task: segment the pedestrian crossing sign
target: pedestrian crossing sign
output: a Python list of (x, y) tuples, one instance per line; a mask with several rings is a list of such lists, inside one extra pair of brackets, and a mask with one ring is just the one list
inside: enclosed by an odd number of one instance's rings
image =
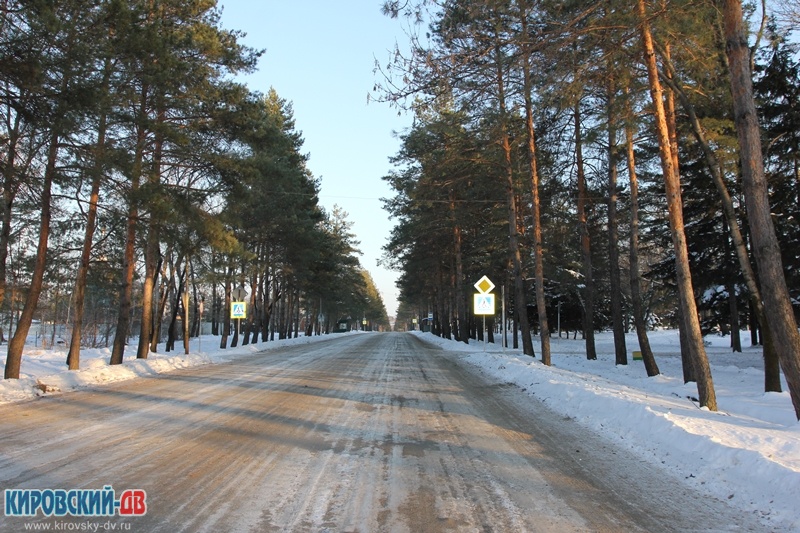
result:
[(495, 294), (474, 294), (474, 315), (495, 315)]
[(231, 319), (246, 319), (246, 302), (232, 302), (231, 307)]

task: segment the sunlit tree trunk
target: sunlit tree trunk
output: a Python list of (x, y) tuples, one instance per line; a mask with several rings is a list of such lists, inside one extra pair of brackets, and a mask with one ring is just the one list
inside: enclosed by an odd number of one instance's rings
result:
[(50, 134), (47, 162), (44, 173), (44, 179), (40, 197), (41, 213), (37, 251), (31, 281), (24, 306), (17, 323), (17, 327), (8, 345), (4, 377), (8, 379), (18, 379), (20, 374), (22, 354), (28, 333), (30, 329), (42, 289), (45, 271), (52, 210), (51, 203), (53, 178), (55, 173), (60, 137), (55, 131)]
[(145, 85), (141, 88), (136, 130), (137, 136), (133, 165), (130, 176), (130, 186), (128, 192), (128, 200), (129, 204), (127, 217), (125, 246), (123, 254), (122, 275), (119, 297), (119, 309), (110, 363), (113, 365), (122, 363), (129, 333), (132, 304), (132, 289), (136, 260), (135, 255), (136, 235), (139, 213), (137, 195), (139, 191), (146, 140), (146, 133), (144, 122), (147, 112), (147, 107), (149, 88)]
[(154, 299), (154, 293), (158, 271), (158, 264), (160, 252), (160, 225), (158, 207), (162, 204), (158, 197), (162, 194), (158, 189), (161, 179), (163, 146), (165, 141), (162, 131), (165, 120), (165, 111), (163, 103), (159, 97), (157, 121), (160, 126), (155, 128), (156, 132), (153, 155), (152, 168), (148, 174), (147, 184), (149, 188), (149, 203), (153, 206), (150, 210), (144, 260), (145, 264), (145, 275), (143, 280), (142, 299), (141, 330), (137, 353), (137, 359), (146, 359), (150, 349), (151, 335), (153, 331)]
[(735, 121), (739, 140), (741, 164), (745, 198), (755, 259), (757, 264), (765, 311), (770, 331), (790, 393), (796, 416), (800, 421), (800, 338), (783, 270), (780, 249), (772, 221), (767, 183), (763, 165), (760, 130), (752, 89), (752, 74), (750, 68), (750, 53), (746, 37), (740, 0), (724, 0), (724, 23), (727, 53), (731, 74), (731, 90), (733, 97)]
[(189, 294), (188, 287), (190, 282), (189, 275), (189, 261), (187, 257), (185, 268), (184, 283), (184, 287), (182, 295), (183, 325), (183, 339), (184, 353), (188, 355), (190, 352), (190, 325), (189, 320), (190, 316), (189, 309)]
[(525, 110), (525, 126), (528, 154), (528, 168), (530, 175), (530, 184), (532, 196), (532, 220), (535, 290), (540, 333), (542, 363), (549, 366), (551, 362), (550, 335), (547, 313), (544, 282), (544, 266), (539, 185), (539, 177), (531, 92), (532, 88), (531, 75), (529, 61), (532, 53), (529, 39), (527, 37), (527, 9), (521, 8), (521, 25), (523, 37), (521, 64), (523, 75), (523, 95)]
[(522, 263), (517, 229), (518, 219), (518, 212), (514, 184), (511, 147), (506, 121), (507, 115), (505, 96), (505, 82), (503, 76), (503, 66), (502, 55), (498, 46), (495, 50), (496, 60), (498, 96), (501, 125), (501, 144), (504, 158), (503, 163), (505, 178), (509, 227), (509, 246), (512, 262), (512, 274), (515, 292), (515, 308), (517, 313), (523, 345), (523, 353), (530, 356), (534, 356), (534, 352), (527, 315), (527, 301), (522, 270)]
[[(86, 225), (79, 266), (77, 271), (73, 294), (73, 303), (72, 318), (73, 324), (69, 350), (67, 357), (67, 365), (70, 370), (79, 370), (82, 330), (84, 317), (86, 284), (90, 264), (92, 245), (96, 228), (97, 210), (100, 189), (104, 170), (107, 121), (107, 111), (105, 105), (99, 116), (97, 139), (95, 145), (93, 166), (91, 172), (92, 182), (87, 213)], [(110, 60), (106, 60), (104, 69), (102, 89), (107, 96), (111, 71)]]
[[(689, 119), (693, 134), (704, 155), (707, 167), (720, 197), (724, 215), (743, 278), (747, 287), (753, 311), (763, 336), (765, 373), (765, 392), (781, 392), (780, 364), (770, 330), (770, 325), (766, 318), (760, 290), (756, 281), (756, 275), (753, 269), (744, 236), (741, 231), (732, 198), (725, 182), (722, 168), (706, 137), (702, 126), (693, 106), (681, 86), (673, 81), (672, 75), (665, 78), (680, 99), (683, 107)], [(667, 69), (671, 73), (675, 71), (668, 55), (664, 59)]]
[(637, 4), (645, 65), (647, 69), (651, 96), (656, 120), (656, 132), (665, 184), (667, 202), (672, 239), (676, 258), (676, 268), (678, 291), (683, 316), (682, 325), (686, 334), (687, 346), (695, 373), (700, 404), (712, 411), (717, 411), (717, 402), (709, 365), (703, 342), (696, 305), (694, 298), (683, 219), (680, 182), (677, 170), (674, 166), (673, 151), (678, 148), (671, 144), (653, 43), (644, 0), (638, 0)]

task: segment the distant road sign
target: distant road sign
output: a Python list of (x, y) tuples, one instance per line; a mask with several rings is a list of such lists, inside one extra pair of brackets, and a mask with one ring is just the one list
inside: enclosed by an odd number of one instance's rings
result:
[(233, 300), (239, 302), (244, 300), (247, 296), (247, 292), (244, 288), (240, 286), (231, 290), (231, 296)]
[(246, 319), (246, 302), (231, 302), (231, 319)]
[(488, 277), (484, 275), (479, 281), (475, 283), (474, 287), (478, 290), (478, 292), (482, 294), (486, 294), (490, 292), (494, 289), (495, 285)]
[(493, 294), (474, 294), (474, 315), (495, 315), (495, 299)]

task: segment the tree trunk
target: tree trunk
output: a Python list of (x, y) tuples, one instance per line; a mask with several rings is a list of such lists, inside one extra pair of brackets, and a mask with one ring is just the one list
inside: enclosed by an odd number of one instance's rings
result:
[(242, 345), (246, 345), (252, 343), (257, 343), (258, 337), (257, 318), (259, 313), (257, 296), (258, 286), (257, 274), (253, 273), (250, 280), (250, 293), (249, 308), (247, 315), (247, 321)]
[(736, 259), (731, 248), (731, 244), (729, 238), (730, 231), (727, 223), (723, 221), (723, 226), (727, 231), (723, 241), (724, 251), (724, 256), (729, 262), (730, 267), (726, 269), (726, 290), (728, 294), (728, 301), (730, 316), (729, 326), (730, 324), (731, 347), (733, 352), (742, 353), (739, 316), (738, 297), (736, 286), (735, 265)]
[[(212, 291), (211, 314), (211, 332), (214, 337), (220, 334), (219, 329), (219, 299), (217, 291), (218, 282), (215, 274), (212, 279)], [(211, 264), (212, 272), (216, 273), (219, 267), (216, 261), (216, 255), (212, 250), (211, 259)]]
[(19, 181), (16, 162), (17, 158), (17, 142), (18, 144), (21, 118), (18, 112), (15, 117), (13, 126), (6, 129), (8, 147), (5, 164), (3, 168), (2, 207), (2, 225), (0, 229), (0, 307), (5, 299), (8, 254), (11, 237), (12, 211), (13, 205), (19, 185)]
[(733, 352), (741, 353), (742, 349), (740, 331), (740, 326), (738, 314), (738, 305), (736, 287), (735, 283), (730, 277), (726, 287), (729, 294), (729, 309), (731, 317), (730, 320), (731, 348)]
[(634, 322), (641, 355), (648, 376), (652, 377), (661, 374), (650, 345), (645, 318), (645, 313), (641, 291), (641, 284), (639, 258), (639, 190), (635, 161), (633, 128), (630, 123), (626, 127), (627, 164), (630, 183), (631, 207), (631, 226), (629, 255), (631, 296)]
[[(752, 307), (760, 329), (763, 333), (764, 340), (765, 392), (781, 392), (780, 367), (779, 360), (770, 331), (770, 324), (766, 319), (760, 290), (756, 281), (756, 275), (753, 269), (743, 234), (740, 228), (733, 202), (725, 182), (722, 168), (708, 142), (701, 124), (689, 99), (680, 85), (668, 77), (667, 80), (678, 95), (690, 121), (694, 137), (701, 148), (714, 184), (719, 194), (725, 218), (744, 280), (748, 290)], [(671, 62), (667, 57), (666, 65), (669, 72), (675, 72)]]
[(277, 307), (274, 316), (274, 329), (278, 336), (278, 340), (282, 340), (285, 339), (286, 331), (286, 323), (287, 293), (287, 286), (284, 278), (281, 281), (281, 294), (276, 303)]
[(183, 338), (184, 352), (187, 356), (190, 352), (190, 336), (189, 313), (189, 297), (188, 286), (190, 281), (189, 278), (189, 271), (188, 267), (189, 263), (188, 257), (184, 269), (184, 286), (182, 296), (183, 320)]
[[(259, 311), (259, 327), (262, 341), (265, 342), (268, 340), (268, 325), (269, 319), (268, 315), (269, 295), (268, 277), (269, 273), (268, 268), (264, 268), (260, 276), (258, 288), (258, 296), (260, 304)], [(320, 300), (320, 313), (322, 313), (322, 303)], [(266, 259), (264, 262), (266, 266)]]
[(760, 344), (759, 335), (760, 328), (755, 308), (753, 303), (751, 299), (750, 306), (749, 324), (751, 343), (751, 347), (755, 347)]
[[(151, 349), (151, 345), (155, 332), (154, 322), (157, 315), (153, 310), (157, 302), (154, 297), (160, 258), (158, 238), (155, 230), (151, 227), (148, 233), (145, 255), (145, 276), (143, 282), (141, 320), (141, 328), (137, 352), (137, 359), (146, 359)], [(155, 344), (157, 348), (157, 338)]]
[[(294, 288), (287, 282), (287, 290), (285, 291), (286, 301), (284, 308), (283, 321), (283, 330), (284, 328), (283, 338), (287, 339), (291, 338), (292, 330), (292, 319), (294, 312)], [(356, 318), (356, 331), (360, 330), (359, 325), (361, 321)]]
[[(610, 289), (610, 294), (612, 313), (612, 323), (615, 351), (615, 365), (628, 365), (622, 302), (623, 298), (618, 245), (619, 237), (617, 217), (617, 179), (618, 175), (617, 162), (617, 132), (614, 107), (616, 89), (615, 88), (614, 80), (610, 78), (607, 87), (607, 101), (608, 171), (608, 221)], [(613, 76), (610, 68), (608, 76)]]
[(529, 59), (532, 55), (530, 41), (527, 37), (527, 10), (520, 9), (522, 33), (527, 38), (523, 39), (521, 65), (523, 73), (523, 91), (525, 111), (525, 126), (528, 154), (528, 167), (530, 174), (530, 184), (532, 195), (532, 223), (534, 263), (535, 292), (539, 323), (542, 363), (551, 366), (550, 330), (548, 321), (544, 282), (544, 267), (540, 202), (538, 165), (531, 94), (532, 88)]
[[(440, 336), (443, 338), (452, 339), (452, 324), (454, 321), (454, 314), (452, 305), (451, 305), (454, 292), (455, 278), (455, 274), (450, 275), (451, 285), (447, 291), (442, 291), (440, 299), (440, 312), (436, 318)], [(451, 267), (451, 274), (454, 270)]]
[[(98, 136), (95, 145), (94, 158), (92, 170), (92, 182), (87, 213), (87, 219), (79, 266), (76, 277), (73, 295), (74, 306), (72, 318), (73, 322), (72, 333), (67, 360), (69, 370), (78, 370), (80, 365), (81, 340), (85, 305), (86, 282), (90, 265), (91, 253), (93, 238), (96, 227), (97, 209), (100, 188), (103, 176), (107, 122), (107, 114), (104, 109), (100, 114), (98, 128)], [(104, 70), (103, 87), (107, 92), (110, 75), (110, 63), (107, 59)]]
[(731, 72), (731, 89), (733, 97), (735, 121), (739, 140), (745, 199), (750, 225), (754, 256), (757, 264), (765, 312), (771, 336), (787, 383), (797, 419), (800, 420), (800, 339), (789, 294), (784, 275), (779, 245), (772, 222), (767, 182), (764, 171), (760, 132), (755, 104), (753, 97), (750, 67), (750, 54), (744, 29), (741, 0), (724, 0), (724, 22), (727, 54)]
[[(442, 338), (444, 328), (442, 323), (444, 317), (446, 317), (445, 310), (446, 305), (445, 300), (445, 293), (450, 291), (444, 291), (445, 283), (443, 279), (445, 275), (443, 266), (439, 264), (436, 275), (437, 283), (434, 291), (433, 304), (433, 319), (429, 324), (431, 333)], [(448, 278), (448, 285), (452, 279)], [(445, 318), (444, 321), (448, 320)]]
[[(153, 208), (149, 214), (148, 231), (145, 249), (145, 275), (143, 280), (142, 299), (141, 330), (137, 354), (137, 359), (146, 359), (149, 353), (151, 336), (153, 328), (153, 297), (156, 281), (160, 251), (160, 229), (157, 209)], [(149, 198), (149, 204), (158, 205), (162, 202), (157, 198), (153, 198), (152, 195), (160, 196), (159, 186), (161, 178), (162, 155), (164, 140), (164, 136), (161, 130), (165, 122), (165, 114), (164, 107), (159, 98), (155, 141), (154, 145), (152, 169), (148, 174)]]
[(227, 266), (224, 281), (224, 305), (222, 310), (223, 314), (221, 339), (220, 342), (220, 349), (226, 349), (230, 329), (231, 321), (230, 315), (232, 283), (233, 269)]
[(645, 65), (647, 69), (651, 95), (656, 119), (656, 132), (664, 177), (667, 202), (672, 237), (676, 259), (676, 267), (678, 290), (683, 318), (682, 324), (686, 334), (687, 346), (696, 376), (700, 404), (712, 411), (718, 410), (710, 369), (703, 342), (693, 291), (683, 219), (680, 183), (678, 172), (674, 165), (673, 150), (678, 150), (670, 142), (661, 86), (658, 75), (655, 53), (644, 1), (637, 1)]
[[(282, 295), (281, 294), (277, 278), (273, 274), (271, 283), (272, 285), (272, 299), (266, 307), (267, 314), (266, 317), (266, 323), (270, 340), (274, 340), (275, 330), (276, 315), (279, 310), (276, 310), (276, 306), (279, 306), (279, 301)], [(336, 320), (336, 317), (331, 317), (331, 320)]]
[[(679, 159), (676, 115), (674, 101), (674, 93), (668, 88), (664, 106), (665, 118), (670, 146), (670, 153), (672, 157), (672, 167), (679, 182), (680, 177), (679, 173), (680, 163)], [(681, 317), (681, 355), (684, 366), (684, 376), (693, 376), (687, 381), (695, 381), (697, 375), (693, 360), (694, 356), (691, 350), (691, 345), (688, 332), (692, 325), (682, 323), (682, 321), (688, 314), (683, 307), (684, 304), (682, 300), (679, 305), (681, 306), (681, 311), (679, 315)], [(668, 42), (665, 47), (664, 60), (668, 65), (671, 61), (670, 46)], [(669, 86), (672, 81), (671, 75), (662, 77)], [(660, 5), (662, 12), (666, 9), (665, 1), (661, 0)]]
[(464, 290), (464, 279), (462, 259), (462, 233), (461, 228), (456, 219), (455, 193), (452, 189), (450, 192), (450, 212), (453, 230), (453, 235), (455, 266), (455, 299), (457, 307), (456, 312), (456, 320), (452, 321), (453, 325), (453, 333), (458, 341), (468, 343), (468, 336), (461, 331), (465, 328), (464, 324), (467, 315), (466, 302), (467, 295)]
[(514, 185), (514, 181), (510, 140), (506, 122), (507, 116), (505, 97), (505, 83), (503, 77), (503, 66), (499, 46), (495, 48), (497, 67), (497, 80), (499, 107), (501, 124), (501, 145), (504, 157), (503, 162), (503, 170), (505, 177), (509, 226), (509, 249), (512, 261), (512, 275), (514, 280), (515, 296), (515, 304), (523, 346), (523, 354), (534, 357), (534, 353), (527, 312), (527, 301), (522, 270), (522, 262), (518, 239), (517, 220), (517, 206)]
[(174, 271), (178, 277), (177, 286), (174, 295), (174, 301), (170, 318), (170, 322), (168, 327), (167, 340), (165, 346), (165, 351), (169, 352), (175, 349), (175, 341), (177, 337), (176, 326), (183, 290), (184, 292), (184, 277), (182, 272), (180, 272), (183, 258), (180, 258), (176, 263)]
[(300, 290), (296, 288), (295, 293), (295, 300), (296, 302), (294, 314), (294, 325), (293, 338), (299, 338), (300, 320)]
[(190, 334), (191, 337), (199, 337), (202, 333), (202, 324), (201, 301), (200, 296), (198, 293), (198, 286), (193, 265), (193, 262), (189, 262), (190, 270), (193, 300), (194, 318), (192, 322), (192, 328)]
[(577, 202), (577, 212), (581, 238), (581, 250), (584, 281), (585, 287), (583, 301), (584, 312), (583, 321), (583, 332), (586, 349), (586, 356), (588, 360), (596, 360), (597, 356), (595, 340), (594, 319), (594, 295), (595, 291), (593, 273), (591, 250), (591, 242), (588, 223), (587, 206), (589, 201), (584, 169), (581, 115), (580, 108), (581, 103), (579, 98), (574, 107), (575, 149), (578, 197)]
[(52, 184), (56, 168), (59, 139), (59, 135), (54, 131), (50, 138), (47, 162), (41, 194), (41, 214), (37, 252), (31, 281), (25, 304), (17, 324), (17, 328), (9, 342), (4, 375), (5, 379), (19, 379), (22, 355), (28, 334), (38, 302), (42, 288), (46, 265), (47, 248), (50, 232), (51, 210)]
[(129, 193), (129, 204), (126, 229), (126, 240), (123, 258), (122, 272), (119, 299), (119, 310), (111, 357), (110, 364), (122, 364), (129, 333), (132, 304), (132, 289), (135, 267), (136, 228), (139, 216), (137, 195), (139, 191), (146, 139), (146, 132), (143, 125), (146, 114), (148, 87), (144, 86), (141, 93), (140, 107), (138, 114), (137, 140)]
[[(164, 315), (170, 292), (174, 287), (174, 274), (173, 253), (169, 248), (166, 254), (167, 262), (162, 257), (159, 261), (160, 283), (159, 296), (157, 306), (153, 320), (153, 330), (151, 334), (150, 349), (153, 353), (157, 351), (159, 342), (161, 337), (161, 332)], [(169, 264), (169, 277), (167, 274), (167, 263)], [(180, 258), (177, 263), (180, 263)]]

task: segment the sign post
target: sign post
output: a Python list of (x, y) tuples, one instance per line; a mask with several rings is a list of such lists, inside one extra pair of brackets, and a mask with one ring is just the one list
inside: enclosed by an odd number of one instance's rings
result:
[(501, 301), (502, 309), (501, 313), (502, 319), (502, 329), (503, 339), (501, 343), (503, 353), (505, 353), (505, 349), (507, 346), (507, 326), (506, 309), (505, 286), (505, 282), (501, 290)]
[(494, 289), (495, 285), (486, 275), (473, 285), (479, 292), (474, 294), (473, 303), (473, 313), (476, 315), (483, 315), (484, 351), (486, 350), (486, 339), (487, 335), (486, 326), (486, 315), (495, 315), (495, 295), (489, 293)]

